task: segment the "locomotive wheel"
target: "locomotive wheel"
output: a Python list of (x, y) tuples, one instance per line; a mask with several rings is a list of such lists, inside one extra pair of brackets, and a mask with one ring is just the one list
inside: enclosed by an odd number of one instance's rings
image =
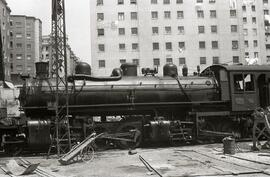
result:
[[(124, 123), (126, 124), (121, 125), (118, 130), (117, 132), (122, 133), (124, 133), (132, 131), (136, 131), (135, 134), (135, 142), (119, 141), (117, 141), (117, 146), (122, 149), (134, 148), (139, 147), (142, 141), (142, 135), (140, 130), (138, 130), (138, 128), (133, 125), (129, 123)], [(130, 137), (128, 136), (126, 137), (122, 137), (120, 138), (125, 138), (130, 139)]]
[(80, 157), (82, 161), (89, 161), (93, 159), (94, 157), (94, 148), (90, 145), (86, 147), (80, 152)]

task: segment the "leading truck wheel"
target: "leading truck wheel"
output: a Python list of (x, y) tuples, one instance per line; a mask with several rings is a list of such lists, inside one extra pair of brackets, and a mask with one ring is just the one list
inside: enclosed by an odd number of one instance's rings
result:
[(134, 142), (126, 141), (120, 141), (122, 140), (117, 141), (117, 146), (122, 149), (134, 148), (139, 147), (142, 141), (142, 135), (140, 130), (135, 126), (131, 124), (127, 123), (125, 123), (119, 127), (117, 132), (120, 133), (124, 133), (133, 132), (132, 134), (135, 136), (131, 137), (129, 135), (125, 136), (122, 136), (119, 138), (128, 139), (134, 140)]

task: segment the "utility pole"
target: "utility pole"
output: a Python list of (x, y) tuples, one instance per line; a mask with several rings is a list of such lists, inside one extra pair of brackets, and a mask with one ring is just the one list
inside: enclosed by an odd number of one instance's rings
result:
[(67, 54), (66, 50), (67, 46), (66, 41), (66, 36), (65, 13), (65, 4), (64, 0), (52, 0), (52, 17), (51, 40), (52, 52), (50, 64), (51, 70), (50, 77), (53, 81), (55, 78), (55, 86), (53, 90), (55, 97), (55, 101), (53, 105), (55, 110), (55, 134), (53, 142), (56, 142), (57, 153), (59, 157), (61, 153), (66, 153), (71, 147), (71, 143), (69, 121), (69, 96), (68, 92), (67, 69)]

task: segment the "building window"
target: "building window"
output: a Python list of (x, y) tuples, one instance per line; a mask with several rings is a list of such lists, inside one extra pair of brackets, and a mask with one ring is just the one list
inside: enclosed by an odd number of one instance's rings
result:
[(27, 60), (31, 60), (32, 56), (31, 58), (31, 55), (27, 55)]
[(27, 70), (29, 73), (32, 69), (32, 67), (31, 66), (27, 66)]
[(244, 4), (242, 7), (242, 11), (245, 12), (246, 12), (246, 6)]
[(10, 47), (12, 50), (13, 46), (13, 41), (10, 41)]
[(269, 50), (270, 50), (270, 44), (266, 44), (266, 49)]
[(206, 48), (205, 43), (205, 41), (199, 41), (199, 49), (205, 49)]
[(203, 3), (203, 0), (197, 0), (197, 3)]
[(153, 61), (154, 66), (159, 66), (160, 64), (160, 59), (158, 58), (154, 58)]
[(230, 13), (230, 17), (236, 17), (237, 15), (236, 10), (234, 9), (232, 10), (231, 8)]
[(132, 43), (132, 50), (136, 51), (140, 50), (139, 49), (138, 43)]
[(123, 5), (124, 4), (124, 0), (118, 0), (118, 5)]
[(183, 65), (186, 64), (186, 59), (184, 57), (180, 57), (182, 58), (179, 58), (179, 65)]
[(16, 27), (21, 27), (22, 26), (22, 22), (15, 22)]
[(122, 64), (126, 63), (126, 59), (120, 59), (119, 62), (120, 60), (120, 64)]
[(151, 14), (152, 19), (158, 19), (158, 12), (156, 11), (152, 11)]
[(103, 21), (104, 19), (104, 13), (97, 13), (97, 21)]
[(239, 56), (233, 56), (233, 63), (239, 63)]
[(248, 34), (248, 29), (244, 28), (246, 29), (243, 29), (243, 33), (246, 37)]
[(103, 44), (98, 44), (98, 51), (101, 52), (105, 52), (105, 45)]
[(238, 49), (238, 41), (232, 41), (232, 49)]
[(215, 0), (209, 0), (209, 3), (215, 3)]
[(243, 17), (243, 23), (247, 23), (247, 18), (245, 17)]
[(184, 34), (184, 26), (178, 26), (178, 34)]
[(163, 4), (170, 4), (170, 0), (163, 0)]
[(264, 11), (264, 15), (269, 15), (269, 10), (265, 9)]
[(251, 8), (254, 13), (256, 10), (255, 5), (252, 5)]
[(258, 52), (254, 52), (254, 58), (258, 58), (259, 57), (259, 53)]
[(212, 49), (218, 49), (218, 41), (212, 41)]
[(22, 43), (16, 43), (16, 48), (20, 49), (21, 47), (22, 49)]
[(182, 11), (177, 11), (177, 18), (180, 19), (184, 18), (184, 12)]
[(31, 48), (31, 44), (27, 44), (27, 50), (30, 50)]
[(31, 39), (31, 34), (29, 33), (27, 33), (26, 36), (27, 39)]
[(104, 36), (104, 29), (99, 29), (97, 30), (98, 32), (98, 36)]
[(152, 27), (152, 34), (154, 35), (158, 35), (159, 33), (159, 28), (157, 27)]
[(205, 33), (205, 27), (203, 26), (198, 26), (198, 33), (200, 34)]
[(171, 34), (171, 27), (169, 26), (165, 26), (165, 34)]
[(120, 43), (119, 46), (119, 50), (123, 51), (123, 50), (127, 49), (126, 48), (124, 43)]
[(219, 57), (215, 56), (213, 58), (213, 64), (219, 64)]
[(23, 70), (23, 66), (21, 65), (17, 65), (16, 68), (17, 72), (22, 72)]
[(130, 16), (131, 14), (131, 20), (137, 20), (137, 12), (131, 12)]
[(132, 59), (132, 63), (137, 65), (138, 67), (139, 65), (139, 59)]
[(10, 37), (13, 37), (13, 32), (11, 30), (9, 33)]
[(183, 0), (176, 0), (177, 5), (178, 4), (182, 4), (183, 2)]
[(173, 63), (173, 59), (171, 58), (166, 58), (166, 63)]
[(118, 31), (119, 35), (125, 35), (125, 28), (119, 28)]
[(258, 42), (259, 41), (255, 40), (253, 42), (253, 47), (258, 47)]
[(255, 24), (256, 24), (256, 17), (252, 17), (252, 23)]
[(211, 28), (211, 33), (217, 33), (217, 26), (216, 25), (212, 25)]
[(263, 0), (263, 4), (268, 4), (268, 0)]
[(254, 28), (251, 30), (253, 31), (253, 35), (256, 36), (257, 34), (257, 30), (258, 29)]
[(237, 25), (231, 25), (231, 31), (232, 33), (237, 32)]
[(249, 52), (245, 52), (245, 58), (249, 58)]
[(14, 37), (18, 38), (22, 38), (22, 33), (16, 33), (16, 36)]
[(200, 57), (200, 63), (201, 65), (206, 64), (206, 57)]
[(210, 10), (210, 18), (216, 18), (217, 17), (216, 12), (216, 10)]
[(267, 62), (270, 62), (270, 56), (267, 56)]
[(200, 18), (204, 18), (204, 11), (202, 10), (197, 10), (197, 17)]
[(99, 60), (99, 68), (105, 68), (105, 60)]
[(151, 4), (157, 4), (157, 0), (151, 0)]
[(137, 0), (130, 0), (130, 4), (137, 4)]
[(21, 54), (16, 54), (16, 59), (20, 60), (20, 58), (21, 60), (23, 55)]
[(156, 42), (152, 44), (153, 46), (153, 50), (159, 50), (159, 43)]
[[(178, 42), (178, 46), (179, 50), (181, 50), (182, 51), (185, 50), (185, 42)], [(180, 52), (180, 51), (179, 51), (179, 52)]]
[(170, 19), (171, 17), (171, 12), (169, 11), (164, 11), (164, 18), (166, 19)]
[(119, 12), (118, 15), (118, 19), (119, 21), (123, 21), (125, 18), (124, 12)]
[(103, 0), (97, 0), (97, 6), (99, 6), (103, 5)]
[(138, 35), (138, 28), (137, 27), (133, 27), (132, 29), (131, 27), (131, 34), (134, 35)]
[(172, 43), (171, 42), (167, 42), (165, 43), (166, 49), (167, 50), (172, 50)]
[(244, 41), (245, 48), (248, 48), (249, 46), (249, 44), (247, 40)]

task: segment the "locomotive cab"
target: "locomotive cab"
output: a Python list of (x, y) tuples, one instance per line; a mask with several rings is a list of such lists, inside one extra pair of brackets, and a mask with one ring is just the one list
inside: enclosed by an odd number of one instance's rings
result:
[(214, 65), (205, 69), (202, 74), (208, 75), (210, 74), (214, 75), (219, 83), (220, 87), (220, 99), (223, 101), (230, 101), (231, 105), (231, 111), (252, 111), (258, 107), (265, 107), (269, 105), (270, 79), (270, 66), (248, 65), (244, 66), (238, 65), (225, 66), (221, 65)]

